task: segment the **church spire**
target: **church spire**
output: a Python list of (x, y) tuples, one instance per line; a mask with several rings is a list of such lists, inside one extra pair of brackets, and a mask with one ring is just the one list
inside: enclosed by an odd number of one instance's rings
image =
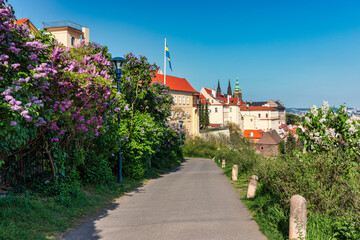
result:
[(230, 80), (229, 78), (229, 83), (227, 91), (227, 96), (231, 96), (230, 97), (232, 96), (232, 92), (231, 87)]
[(239, 81), (237, 76), (236, 81), (236, 82), (235, 86), (234, 91), (241, 91), (241, 89), (239, 85)]
[(220, 84), (218, 79), (218, 81), (217, 94), (221, 95), (221, 89)]
[(241, 89), (239, 85), (239, 81), (237, 76), (235, 87), (234, 90), (234, 97), (238, 98), (238, 101), (241, 102), (242, 100), (242, 93)]

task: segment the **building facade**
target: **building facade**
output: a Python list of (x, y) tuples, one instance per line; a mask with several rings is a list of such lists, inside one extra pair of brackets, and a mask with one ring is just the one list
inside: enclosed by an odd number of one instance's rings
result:
[(89, 28), (80, 25), (70, 21), (58, 21), (56, 22), (51, 22), (43, 23), (43, 26), (46, 31), (52, 33), (56, 39), (67, 47), (72, 47), (79, 44), (82, 40), (86, 42), (87, 43), (89, 43)]
[[(173, 105), (171, 109), (171, 115), (169, 120), (172, 122), (178, 122), (183, 121), (183, 128), (191, 135), (199, 135), (199, 122), (198, 105), (199, 93), (193, 89), (193, 88), (185, 78), (180, 78), (172, 76), (167, 75), (165, 84), (170, 87), (170, 92), (173, 98)], [(159, 82), (164, 83), (164, 74), (158, 74), (154, 79), (153, 77), (153, 82)]]
[(201, 88), (200, 97), (203, 103), (209, 103), (209, 114), (210, 126), (225, 126), (229, 121), (239, 125), (242, 130), (261, 130), (265, 132), (273, 130), (278, 130), (280, 125), (286, 122), (285, 116), (286, 110), (283, 104), (279, 100), (275, 101), (271, 100), (266, 102), (244, 102), (242, 99), (242, 92), (239, 85), (239, 81), (237, 78), (233, 94), (230, 94), (231, 90), (231, 86), (229, 83), (227, 94), (221, 94), (220, 84), (218, 81), (218, 89)]

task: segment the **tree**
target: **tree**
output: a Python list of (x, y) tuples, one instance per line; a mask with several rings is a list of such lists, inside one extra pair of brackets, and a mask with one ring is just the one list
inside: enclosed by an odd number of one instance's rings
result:
[(208, 103), (206, 103), (204, 112), (204, 116), (205, 120), (204, 121), (205, 127), (208, 127), (210, 123), (209, 122), (209, 114)]
[(199, 107), (199, 117), (200, 127), (201, 129), (206, 128), (209, 126), (209, 116), (208, 103), (204, 104), (200, 102)]
[(297, 123), (297, 122), (301, 122), (302, 120), (303, 119), (299, 116), (294, 114), (288, 113), (286, 113), (286, 123), (289, 125), (293, 125)]

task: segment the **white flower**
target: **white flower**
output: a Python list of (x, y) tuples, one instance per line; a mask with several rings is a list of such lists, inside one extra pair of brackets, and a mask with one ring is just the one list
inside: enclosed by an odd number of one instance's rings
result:
[(330, 106), (327, 101), (323, 101), (322, 107), (321, 108), (322, 114), (326, 114), (330, 108)]
[(349, 119), (347, 119), (345, 123), (348, 125), (349, 125), (353, 122), (352, 121), (349, 117)]
[(310, 109), (310, 111), (312, 115), (317, 116), (318, 114), (317, 108), (316, 105), (312, 105), (314, 106)]
[(332, 138), (334, 138), (336, 136), (335, 129), (331, 128), (327, 129), (325, 131), (325, 136)]
[(306, 122), (309, 123), (311, 122), (309, 117), (306, 116), (305, 119)]
[(354, 127), (356, 126), (352, 125), (351, 126), (348, 131), (349, 131), (350, 137), (352, 134), (353, 136), (355, 132), (356, 133), (358, 130)]
[(327, 119), (323, 117), (326, 117), (324, 116), (318, 121), (321, 123), (325, 122), (326, 120)]

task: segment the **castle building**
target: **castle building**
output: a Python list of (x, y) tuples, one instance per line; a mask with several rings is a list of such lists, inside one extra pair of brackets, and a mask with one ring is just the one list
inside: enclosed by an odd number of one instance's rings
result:
[(242, 92), (240, 87), (238, 78), (237, 77), (233, 95), (231, 93), (231, 84), (229, 84), (227, 95), (219, 93), (220, 87), (219, 81), (217, 91), (207, 88), (202, 88), (200, 92), (200, 97), (204, 103), (209, 103), (209, 116), (210, 126), (214, 126), (218, 127), (225, 126), (229, 121), (239, 125), (242, 130), (260, 130), (266, 132), (273, 130), (278, 130), (280, 125), (285, 122), (285, 114), (286, 110), (283, 104), (279, 100), (275, 101), (271, 100), (266, 102), (244, 102), (242, 98)]
[(43, 22), (43, 26), (46, 31), (52, 33), (56, 39), (67, 47), (72, 47), (79, 44), (83, 39), (87, 44), (89, 41), (89, 28), (85, 27), (82, 26), (76, 23), (69, 21), (57, 21), (55, 22)]

